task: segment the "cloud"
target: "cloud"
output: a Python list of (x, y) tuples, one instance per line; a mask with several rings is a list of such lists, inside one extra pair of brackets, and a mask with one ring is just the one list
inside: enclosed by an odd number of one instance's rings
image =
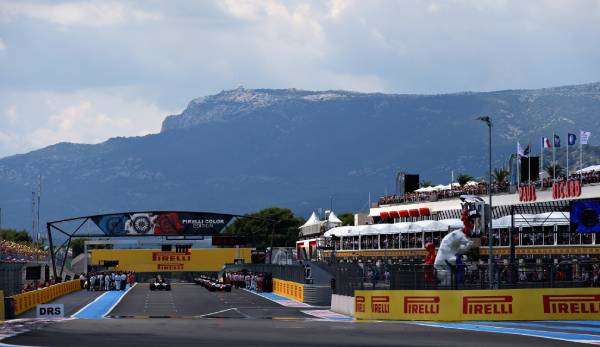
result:
[(2, 38), (0, 38), (0, 51), (1, 51), (6, 49), (6, 45)]
[[(247, 88), (349, 89), (357, 91), (407, 93), (433, 93), (543, 87), (600, 81), (600, 3), (595, 1), (543, 0), (538, 1), (482, 0), (375, 0), (369, 1), (347, 0), (299, 1), (292, 0), (156, 1), (32, 1), (0, 0), (1, 39), (11, 46), (0, 51), (0, 111), (2, 138), (10, 138), (21, 145), (10, 150), (0, 148), (0, 154), (24, 151), (49, 142), (62, 140), (96, 142), (114, 135), (132, 135), (157, 131), (165, 114), (180, 112), (191, 99), (243, 84)], [(147, 112), (150, 127), (142, 123)], [(83, 128), (97, 126), (98, 133)]]
[(98, 27), (107, 26), (124, 23), (131, 21), (139, 22), (151, 20), (157, 20), (161, 18), (160, 14), (137, 9), (122, 2), (104, 1), (68, 2), (47, 4), (22, 1), (9, 1), (0, 3), (0, 17), (7, 20), (11, 20), (22, 17), (37, 20), (45, 21), (63, 26), (85, 26)]
[(0, 156), (19, 153), (64, 141), (79, 143), (98, 143), (112, 137), (123, 136), (138, 136), (159, 132), (163, 120), (166, 115), (173, 112), (159, 107), (154, 103), (136, 96), (136, 91), (122, 88), (107, 90), (86, 90), (74, 92), (43, 92), (3, 93), (0, 102), (0, 120), (4, 125), (0, 135)]

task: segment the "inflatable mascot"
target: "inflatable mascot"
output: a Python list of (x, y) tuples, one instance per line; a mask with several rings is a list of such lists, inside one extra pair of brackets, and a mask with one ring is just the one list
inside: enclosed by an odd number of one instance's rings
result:
[(462, 264), (462, 255), (472, 247), (473, 242), (467, 238), (473, 230), (475, 223), (474, 221), (481, 217), (479, 210), (483, 205), (483, 199), (473, 196), (461, 196), (462, 204), (461, 221), (462, 219), (464, 227), (460, 229), (452, 231), (443, 238), (441, 242), (434, 262), (434, 266), (440, 286), (452, 286), (452, 272), (456, 267), (458, 258), (458, 263)]

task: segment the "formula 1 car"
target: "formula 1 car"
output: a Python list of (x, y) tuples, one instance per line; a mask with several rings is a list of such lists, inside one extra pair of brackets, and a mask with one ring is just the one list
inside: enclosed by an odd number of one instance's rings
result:
[(158, 278), (153, 279), (150, 283), (149, 287), (151, 291), (157, 290), (161, 290), (170, 291), (171, 289), (171, 284), (160, 276), (156, 277)]
[(206, 276), (200, 276), (199, 278), (195, 278), (194, 280), (195, 284), (203, 286), (203, 287), (212, 292), (215, 291), (220, 291), (231, 292), (231, 285), (215, 280)]

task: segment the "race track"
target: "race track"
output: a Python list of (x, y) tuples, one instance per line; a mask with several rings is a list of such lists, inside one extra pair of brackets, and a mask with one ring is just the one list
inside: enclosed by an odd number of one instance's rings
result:
[[(442, 324), (423, 325), (407, 322), (343, 322), (318, 319), (303, 312), (311, 312), (305, 307), (286, 307), (250, 292), (238, 289), (230, 293), (209, 291), (193, 284), (174, 284), (172, 292), (150, 291), (146, 284), (138, 284), (123, 296), (118, 304), (102, 319), (68, 319), (54, 323), (43, 322), (36, 327), (34, 322), (23, 329), (21, 334), (4, 339), (0, 343), (29, 346), (196, 346), (370, 346), (459, 346), (463, 347), (528, 346), (581, 346), (581, 344), (560, 340), (502, 333), (493, 323), (462, 325)], [(581, 324), (579, 330), (562, 323), (541, 323), (530, 328), (533, 332), (544, 328), (549, 331), (578, 333), (584, 336), (599, 329)], [(79, 292), (64, 296), (62, 300), (69, 303), (78, 302), (79, 307), (85, 303), (84, 296), (91, 302), (97, 293)], [(525, 327), (534, 323), (515, 323), (510, 329)], [(18, 322), (13, 325), (25, 324)]]
[(192, 284), (172, 284), (172, 291), (150, 291), (147, 284), (137, 284), (107, 316), (114, 318), (251, 318), (268, 318), (272, 319), (303, 318), (309, 317), (296, 309), (281, 306), (273, 302), (243, 290), (234, 290), (230, 293), (224, 292), (211, 292), (200, 286)]

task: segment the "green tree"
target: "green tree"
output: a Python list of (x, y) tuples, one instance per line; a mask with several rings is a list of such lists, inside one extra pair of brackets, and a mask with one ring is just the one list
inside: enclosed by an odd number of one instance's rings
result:
[(1, 229), (0, 232), (0, 238), (10, 241), (26, 244), (31, 244), (33, 240), (29, 234), (26, 230), (22, 230), (18, 231), (14, 229)]
[(457, 182), (461, 185), (459, 186), (463, 186), (468, 182), (474, 180), (474, 178), (470, 175), (466, 174), (462, 173), (464, 174), (460, 174), (457, 178)]
[[(293, 247), (298, 236), (299, 228), (305, 221), (305, 220), (294, 215), (291, 209), (275, 207), (270, 207), (246, 216), (258, 219), (244, 218), (239, 218), (225, 229), (223, 233), (234, 234), (246, 237), (257, 249), (264, 249), (271, 245), (271, 236), (273, 239), (273, 246), (278, 247)], [(257, 218), (271, 220), (275, 222), (273, 231), (273, 224)]]
[(338, 217), (342, 222), (343, 224), (341, 225), (346, 226), (353, 226), (354, 224), (354, 214), (349, 212), (347, 212), (339, 215)]
[(88, 239), (82, 238), (73, 238), (71, 242), (71, 246), (73, 254), (73, 258), (84, 252), (84, 242)]
[(494, 181), (499, 185), (502, 185), (506, 183), (508, 179), (509, 175), (509, 171), (507, 169), (503, 168), (495, 168), (493, 172)]
[(561, 165), (557, 163), (554, 166), (553, 163), (550, 163), (549, 165), (545, 167), (545, 170), (551, 179), (552, 178), (554, 177), (554, 170), (556, 170), (556, 176), (557, 178), (562, 177), (564, 177), (564, 169)]

